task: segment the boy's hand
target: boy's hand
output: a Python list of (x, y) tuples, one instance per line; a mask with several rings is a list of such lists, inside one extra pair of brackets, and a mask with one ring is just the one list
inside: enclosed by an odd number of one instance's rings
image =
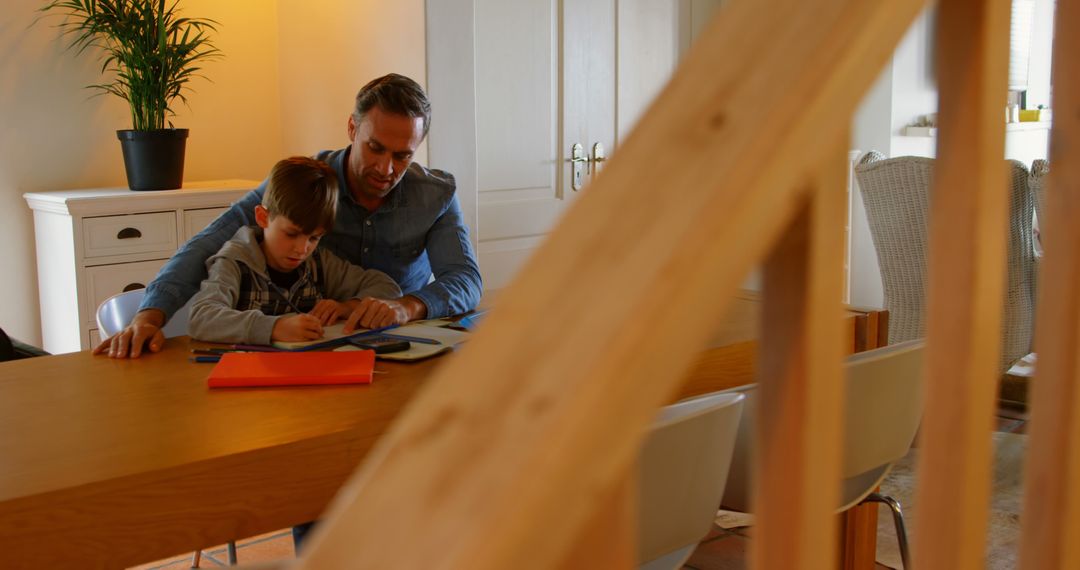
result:
[(323, 337), (323, 330), (319, 319), (309, 314), (301, 314), (277, 319), (272, 330), (271, 339), (275, 341), (291, 342), (315, 340)]
[(408, 306), (403, 301), (409, 297), (391, 300), (366, 297), (358, 301), (354, 301), (350, 303), (353, 308), (352, 312), (347, 319), (343, 331), (347, 334), (359, 327), (371, 329), (406, 323), (410, 320), (411, 312)]
[(324, 327), (333, 324), (353, 310), (348, 305), (331, 299), (324, 299), (317, 302), (309, 314), (317, 318)]
[(120, 332), (104, 340), (92, 350), (94, 355), (102, 354), (107, 350), (109, 358), (126, 358), (130, 353), (130, 358), (138, 358), (142, 353), (145, 345), (150, 352), (159, 352), (163, 346), (165, 339), (162, 329), (165, 320), (164, 313), (157, 309), (147, 309), (136, 313), (130, 324)]

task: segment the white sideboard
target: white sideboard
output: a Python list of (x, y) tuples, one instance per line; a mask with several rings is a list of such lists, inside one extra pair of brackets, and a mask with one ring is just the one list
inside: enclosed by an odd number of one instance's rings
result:
[(43, 348), (53, 354), (80, 351), (96, 345), (100, 338), (96, 322), (96, 309), (102, 301), (120, 292), (145, 287), (175, 251), (259, 182), (247, 179), (188, 183), (180, 190), (134, 192), (124, 188), (92, 189), (26, 193), (24, 197), (33, 211), (42, 330)]

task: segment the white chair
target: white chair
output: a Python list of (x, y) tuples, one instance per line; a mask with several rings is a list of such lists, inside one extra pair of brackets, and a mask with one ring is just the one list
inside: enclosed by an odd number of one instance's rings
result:
[[(110, 337), (123, 330), (131, 321), (137, 312), (145, 294), (145, 289), (142, 288), (123, 292), (108, 298), (100, 304), (96, 312), (96, 319), (103, 338)], [(187, 335), (191, 302), (189, 299), (173, 316), (162, 329), (163, 335), (168, 338)], [(229, 564), (234, 566), (237, 562), (237, 554), (235, 542), (230, 540), (227, 544), (227, 553)], [(193, 555), (191, 568), (199, 568), (202, 552), (197, 550)]]
[[(910, 568), (908, 548), (901, 507), (897, 501), (874, 492), (888, 474), (894, 464), (907, 454), (916, 434), (921, 418), (922, 371), (923, 341), (915, 340), (849, 356), (845, 366), (844, 436), (841, 499), (837, 509), (838, 514), (863, 502), (880, 502), (889, 506), (893, 516), (904, 568)], [(729, 475), (722, 502), (723, 508), (751, 513), (751, 492), (756, 384), (729, 391), (746, 395), (747, 399), (738, 431)]]
[(663, 570), (680, 568), (711, 529), (727, 477), (744, 398), (741, 394), (717, 393), (680, 402), (661, 409), (642, 448), (640, 460), (639, 514), (640, 536), (638, 544), (638, 558), (641, 570)]
[[(145, 289), (142, 288), (123, 292), (108, 298), (97, 308), (96, 317), (99, 330), (103, 338), (110, 337), (124, 329), (131, 321), (137, 312), (145, 294)], [(190, 300), (175, 313), (162, 330), (166, 338), (188, 335)]]

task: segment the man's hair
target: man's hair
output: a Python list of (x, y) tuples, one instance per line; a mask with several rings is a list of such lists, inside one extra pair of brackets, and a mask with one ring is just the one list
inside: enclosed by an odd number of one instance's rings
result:
[(376, 106), (387, 112), (410, 117), (423, 119), (423, 137), (427, 135), (431, 120), (431, 105), (422, 87), (413, 80), (403, 75), (391, 73), (373, 80), (360, 89), (356, 96), (355, 107), (353, 113), (354, 122), (358, 125), (369, 110)]
[(327, 163), (308, 157), (296, 156), (284, 159), (275, 164), (269, 176), (268, 186), (263, 196), (262, 204), (269, 212), (270, 216), (284, 216), (308, 235), (320, 228), (329, 233), (335, 221), (339, 186), (336, 172)]

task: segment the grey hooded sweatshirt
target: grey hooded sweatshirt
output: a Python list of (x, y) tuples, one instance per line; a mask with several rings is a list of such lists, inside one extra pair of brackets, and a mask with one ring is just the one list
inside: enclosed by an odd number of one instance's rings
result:
[[(191, 336), (204, 341), (261, 344), (270, 344), (274, 324), (281, 315), (290, 311), (287, 304), (272, 301), (279, 296), (270, 285), (265, 256), (259, 243), (260, 228), (248, 226), (242, 228), (214, 255), (207, 260), (208, 275), (192, 302), (189, 329)], [(302, 275), (286, 294), (291, 302), (305, 308), (298, 298), (311, 304), (316, 300), (324, 298), (340, 301), (370, 297), (389, 299), (400, 297), (402, 293), (397, 284), (384, 273), (350, 264), (321, 247), (297, 269)]]

